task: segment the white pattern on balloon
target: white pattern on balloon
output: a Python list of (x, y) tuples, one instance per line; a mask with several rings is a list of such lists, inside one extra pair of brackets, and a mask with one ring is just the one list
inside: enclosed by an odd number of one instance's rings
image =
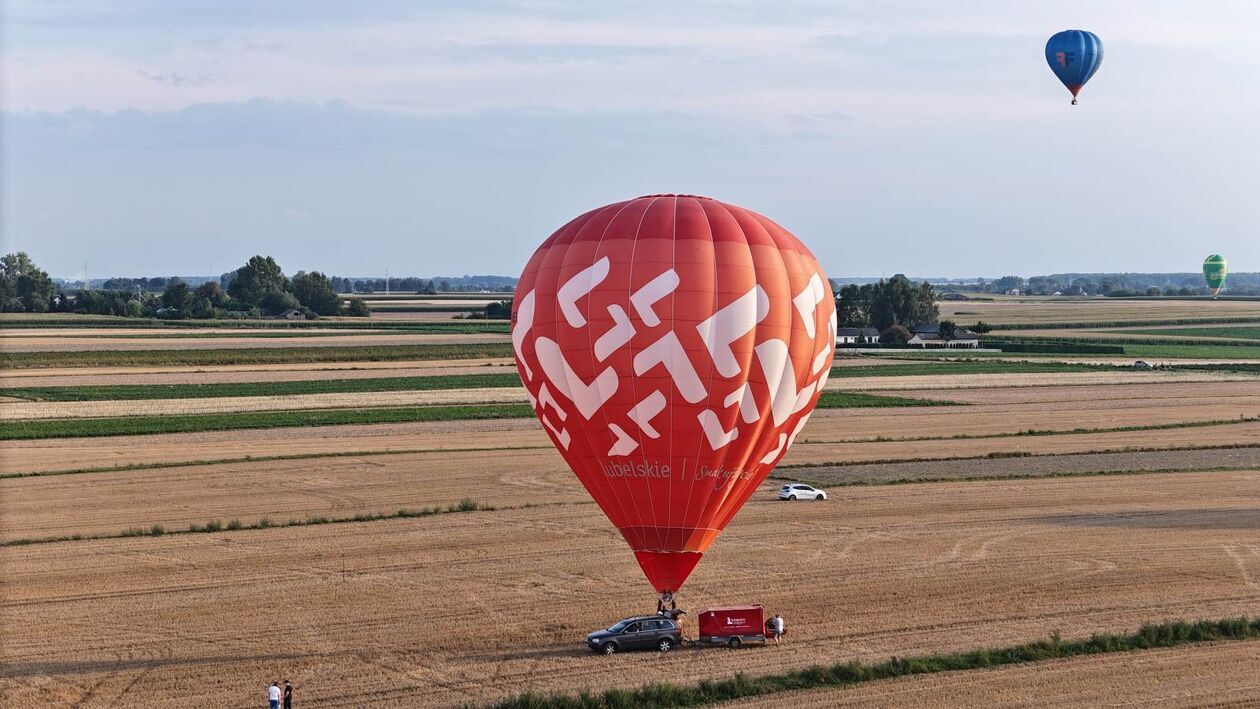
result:
[(642, 287), (630, 297), (631, 303), (644, 323), (650, 327), (658, 326), (661, 321), (653, 309), (653, 305), (658, 301), (674, 291), (678, 287), (680, 280), (676, 271), (671, 268), (662, 273)]
[(535, 291), (531, 290), (521, 299), (517, 309), (516, 321), (511, 334), (512, 345), (517, 359), (524, 371), (528, 380), (533, 380), (533, 373), (523, 354), (524, 341), (528, 332), (532, 327), (534, 315)]
[(813, 273), (810, 278), (804, 290), (793, 298), (793, 302), (803, 322), (808, 337), (814, 338), (816, 331), (816, 307), (826, 296), (826, 290), (818, 273)]
[(610, 270), (610, 259), (606, 256), (584, 269), (568, 280), (557, 292), (557, 298), (561, 310), (570, 326), (580, 328), (586, 324), (586, 318), (576, 306), (576, 301), (593, 291), (608, 275)]
[(684, 399), (690, 403), (696, 403), (706, 398), (707, 393), (676, 333), (670, 331), (636, 355), (633, 362), (635, 375), (640, 376), (659, 364), (664, 366)]
[(545, 415), (541, 413), (540, 418), (542, 422), (555, 436), (557, 440), (566, 451), (571, 443), (571, 435), (566, 429), (555, 426)]
[(535, 350), (545, 375), (558, 392), (573, 402), (583, 418), (590, 419), (599, 408), (611, 398), (618, 388), (619, 378), (614, 369), (610, 367), (602, 371), (590, 384), (586, 384), (573, 370), (566, 360), (558, 344), (548, 338), (540, 337), (535, 341)]
[(734, 377), (741, 372), (740, 363), (732, 350), (731, 345), (752, 331), (769, 314), (769, 298), (759, 284), (697, 325), (696, 329), (711, 355), (717, 370), (723, 377)]
[(758, 408), (750, 385), (746, 381), (724, 399), (723, 405), (728, 408), (738, 402), (742, 420), (746, 423), (752, 423), (760, 419), (760, 412)]
[(698, 414), (698, 420), (711, 448), (716, 450), (727, 445), (738, 437), (738, 428), (733, 428), (729, 431), (724, 430), (715, 412), (706, 409)]
[(651, 423), (652, 419), (666, 407), (666, 398), (661, 391), (657, 390), (636, 404), (630, 411), (628, 415), (649, 438), (659, 438), (660, 434)]
[(543, 383), (540, 389), (537, 400), (540, 408), (544, 408), (551, 407), (556, 413), (561, 421), (566, 421), (568, 414), (557, 403), (546, 383)]
[(622, 456), (627, 455), (638, 448), (638, 442), (628, 435), (621, 427), (614, 423), (609, 423), (609, 430), (615, 435), (616, 440), (607, 453), (608, 456)]
[[(817, 272), (791, 301), (807, 335), (822, 347), (810, 357), (810, 383), (800, 390), (787, 341), (775, 337), (754, 345), (754, 358), (764, 377), (774, 429), (779, 429), (805, 409), (816, 393), (821, 392), (831, 372), (827, 364), (834, 351), (836, 324), (834, 312), (828, 323), (826, 336), (817, 338), (817, 307), (826, 299), (826, 286)], [(545, 411), (550, 408), (562, 423), (568, 415), (557, 396), (570, 400), (584, 419), (590, 419), (617, 393), (621, 380), (614, 367), (606, 367), (588, 384), (573, 370), (558, 342), (539, 336), (533, 346), (546, 379), (536, 397), (527, 393), (540, 418), (565, 450), (571, 443), (571, 433), (553, 423)], [(710, 355), (717, 375), (729, 380), (745, 371), (733, 344), (752, 333), (770, 312), (769, 296), (758, 284), (696, 325), (696, 331)], [(659, 365), (665, 368), (683, 399), (694, 404), (707, 398), (708, 392), (679, 337), (672, 329), (633, 356), (633, 374), (640, 377)], [(740, 437), (739, 424), (755, 424), (763, 416), (753, 384), (742, 381), (722, 399), (724, 408), (738, 406), (739, 420), (727, 431), (718, 412), (706, 409), (696, 416), (710, 448), (718, 450)], [(568, 324), (576, 329), (590, 324), (577, 303), (607, 279), (612, 265), (605, 256), (569, 279), (556, 293), (557, 304)], [(679, 274), (671, 267), (629, 296), (629, 304), (645, 327), (657, 327), (662, 321), (654, 306), (680, 286)], [(615, 303), (606, 307), (613, 324), (592, 343), (596, 360), (602, 362), (633, 340), (639, 331), (624, 307)], [(667, 396), (656, 389), (626, 412), (628, 417), (646, 437), (657, 439), (662, 435), (652, 421), (666, 409)], [(520, 362), (536, 311), (534, 290), (520, 300), (512, 333), (513, 348)], [(776, 444), (758, 462), (771, 465), (784, 455), (808, 421), (808, 413), (795, 421), (790, 431), (775, 430)], [(609, 423), (609, 432), (615, 437), (607, 455), (624, 457), (639, 448), (639, 442), (617, 423)], [(526, 363), (522, 368), (527, 381), (534, 380), (533, 372)]]
[(627, 315), (621, 307), (615, 304), (608, 306), (607, 310), (614, 323), (612, 327), (594, 342), (594, 352), (598, 361), (603, 361), (614, 352), (632, 339), (636, 332)]

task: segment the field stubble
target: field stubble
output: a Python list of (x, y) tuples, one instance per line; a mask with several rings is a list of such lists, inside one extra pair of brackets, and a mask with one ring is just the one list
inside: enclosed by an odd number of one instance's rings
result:
[[(256, 699), (268, 677), (293, 677), (306, 702), (389, 705), (474, 703), (525, 690), (563, 691), (639, 685), (654, 675), (685, 683), (742, 672), (762, 674), (853, 658), (867, 660), (1021, 642), (1060, 630), (1066, 638), (1133, 628), (1145, 621), (1179, 617), (1230, 617), (1253, 611), (1260, 593), (1260, 478), (1255, 472), (991, 483), (983, 488), (960, 483), (846, 489), (825, 505), (752, 501), (705, 559), (682, 595), (687, 608), (752, 599), (786, 615), (791, 632), (784, 646), (733, 652), (719, 650), (599, 657), (582, 650), (581, 634), (652, 602), (624, 545), (593, 505), (512, 510), (401, 521), (174, 537), (81, 542), (0, 549), (7, 576), (2, 620), (14, 638), (0, 650), (6, 669), (0, 681), (15, 704), (79, 701), (90, 691), (94, 701), (241, 705)], [(770, 554), (802, 562), (766, 566)]]

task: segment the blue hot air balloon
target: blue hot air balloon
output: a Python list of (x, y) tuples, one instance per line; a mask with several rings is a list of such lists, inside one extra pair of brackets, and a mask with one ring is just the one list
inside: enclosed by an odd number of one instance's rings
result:
[(1052, 36), (1046, 44), (1045, 55), (1050, 68), (1073, 95), (1072, 105), (1077, 103), (1076, 97), (1081, 89), (1097, 71), (1103, 59), (1103, 47), (1099, 38), (1091, 32), (1080, 30), (1065, 30)]

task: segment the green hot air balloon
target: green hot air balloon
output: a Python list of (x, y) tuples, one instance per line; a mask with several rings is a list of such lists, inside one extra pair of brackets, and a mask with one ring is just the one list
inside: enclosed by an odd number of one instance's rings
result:
[(1218, 296), (1225, 283), (1227, 272), (1227, 264), (1225, 258), (1217, 254), (1213, 254), (1206, 258), (1203, 264), (1203, 272), (1207, 285), (1212, 291), (1214, 297)]

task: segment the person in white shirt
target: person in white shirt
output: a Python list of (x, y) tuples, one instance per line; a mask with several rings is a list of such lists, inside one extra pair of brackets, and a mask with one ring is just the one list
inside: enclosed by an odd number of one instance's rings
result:
[(279, 709), (279, 705), (281, 696), (281, 691), (278, 685), (278, 682), (273, 682), (268, 691), (269, 709)]
[(781, 638), (784, 633), (784, 626), (785, 628), (784, 619), (777, 613), (771, 621), (774, 641), (779, 644)]

